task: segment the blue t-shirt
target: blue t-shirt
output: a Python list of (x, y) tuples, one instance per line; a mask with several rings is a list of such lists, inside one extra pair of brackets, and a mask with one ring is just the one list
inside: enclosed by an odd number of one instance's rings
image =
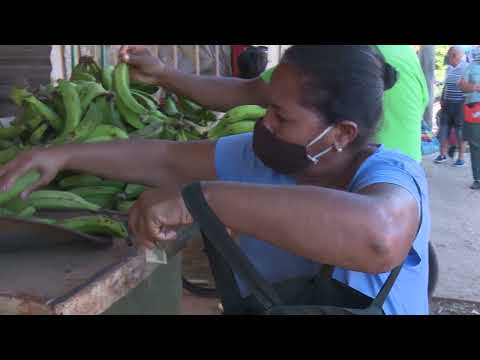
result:
[[(409, 314), (427, 315), (429, 311), (427, 291), (428, 285), (428, 242), (431, 227), (428, 196), (428, 186), (424, 172), (420, 165), (412, 159), (395, 151), (389, 151), (381, 147), (360, 166), (349, 187), (349, 192), (357, 192), (370, 185), (378, 183), (390, 183), (400, 186), (410, 192), (415, 198), (422, 212), (421, 226), (405, 264), (384, 306), (385, 313), (394, 315)], [(222, 181), (243, 182), (247, 183), (297, 186), (293, 178), (279, 174), (267, 167), (255, 156), (252, 146), (252, 134), (243, 134), (219, 139), (216, 148), (215, 163), (218, 179)], [(276, 282), (299, 276), (314, 275), (319, 271), (321, 265), (317, 263), (250, 236), (240, 235), (239, 245), (258, 271), (270, 282)], [(337, 267), (334, 272), (334, 278), (371, 297), (375, 297), (390, 273), (374, 275), (347, 270)], [(238, 277), (237, 282), (243, 296), (249, 295), (249, 290)]]
[[(466, 69), (463, 76), (463, 79), (468, 82), (476, 85), (480, 84), (480, 50), (478, 55), (475, 61), (470, 64)], [(477, 92), (465, 93), (465, 103), (468, 104), (480, 102), (480, 91), (475, 91)]]
[(444, 100), (448, 102), (463, 102), (465, 98), (464, 92), (459, 88), (458, 83), (461, 80), (466, 68), (467, 68), (468, 64), (466, 61), (462, 61), (455, 67), (450, 65), (447, 67), (445, 81)]

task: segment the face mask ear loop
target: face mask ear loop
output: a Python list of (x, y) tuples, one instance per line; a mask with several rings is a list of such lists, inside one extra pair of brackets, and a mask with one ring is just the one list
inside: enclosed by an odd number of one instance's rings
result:
[[(320, 153), (314, 156), (311, 156), (307, 154), (307, 157), (316, 165), (317, 165), (319, 161), (318, 159), (332, 150), (333, 146), (333, 145), (328, 148)], [(321, 140), (327, 133), (331, 131), (334, 127), (333, 125), (332, 125), (327, 128), (317, 137), (309, 143), (306, 147), (307, 148), (311, 146)]]
[(308, 144), (306, 146), (307, 148), (311, 146), (321, 140), (328, 132), (332, 130), (334, 126), (332, 125), (327, 128), (317, 137)]
[(316, 166), (319, 162), (319, 160), (317, 160), (329, 152), (333, 149), (333, 146), (330, 147), (318, 154), (314, 156), (307, 155), (307, 156)]

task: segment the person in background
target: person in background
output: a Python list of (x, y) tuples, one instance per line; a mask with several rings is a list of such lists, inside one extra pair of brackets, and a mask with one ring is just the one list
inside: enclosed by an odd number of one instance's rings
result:
[(462, 79), (459, 84), (459, 86), (465, 93), (464, 118), (465, 116), (464, 132), (465, 138), (469, 143), (471, 159), (472, 171), (474, 181), (471, 188), (475, 190), (480, 189), (480, 44), (471, 49), (472, 62), (466, 69)]
[(232, 77), (236, 77), (235, 78), (239, 76), (238, 61), (239, 56), (251, 45), (231, 45), (231, 59)]
[(262, 74), (266, 70), (268, 63), (268, 48), (263, 46), (256, 47), (254, 46), (248, 46), (240, 55), (237, 60), (238, 64), (238, 71), (239, 69), (238, 77), (242, 79), (252, 79), (256, 78)]
[(445, 84), (441, 99), (441, 105), (442, 109), (440, 119), (439, 139), (441, 143), (440, 155), (435, 159), (435, 163), (443, 163), (447, 161), (446, 155), (449, 145), (449, 136), (451, 128), (455, 129), (459, 152), (457, 161), (453, 165), (457, 167), (461, 167), (465, 165), (464, 157), (465, 149), (465, 145), (462, 132), (464, 119), (464, 114), (463, 107), (465, 99), (464, 91), (459, 87), (459, 83), (465, 71), (468, 64), (465, 60), (465, 54), (462, 46), (452, 46), (447, 53), (447, 61), (448, 65), (445, 80)]
[(466, 60), (467, 63), (472, 63), (473, 61), (473, 56), (472, 51), (473, 47), (470, 45), (464, 45), (463, 47), (465, 52)]

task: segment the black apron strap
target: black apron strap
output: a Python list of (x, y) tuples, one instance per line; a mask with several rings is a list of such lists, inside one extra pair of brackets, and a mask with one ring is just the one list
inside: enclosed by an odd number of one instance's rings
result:
[[(373, 308), (375, 307), (382, 308), (388, 296), (400, 273), (405, 263), (403, 263), (395, 269), (393, 269), (379, 292), (372, 302), (369, 308)], [(423, 219), (423, 203), (421, 198), (422, 194), (421, 190), (416, 180), (412, 175), (412, 179), (414, 182), (419, 194), (420, 208), (420, 219), (418, 228), (416, 234), (415, 238), (417, 237), (421, 227)], [(325, 264), (322, 267), (320, 271), (320, 275), (329, 281), (333, 277), (333, 273), (335, 268), (334, 266)], [(377, 50), (379, 49), (375, 47)]]
[(325, 264), (323, 265), (322, 266), (320, 272), (321, 276), (322, 276), (327, 280), (331, 280), (333, 276), (333, 274), (335, 267), (331, 265)]
[(205, 199), (199, 182), (196, 182), (183, 188), (182, 195), (186, 206), (195, 222), (198, 223), (202, 231), (216, 250), (239, 276), (251, 287), (251, 291), (255, 298), (259, 301), (263, 311), (268, 312), (272, 307), (282, 305), (282, 301), (271, 285), (261, 276), (238, 246), (229, 235), (225, 227), (211, 209)]
[(212, 273), (215, 280), (217, 294), (218, 294), (221, 300), (223, 309), (225, 314), (243, 314), (248, 310), (244, 308), (244, 303), (235, 278), (230, 265), (226, 260), (216, 249), (211, 243), (202, 231), (202, 234), (206, 252)]
[(394, 284), (400, 273), (403, 266), (403, 264), (392, 270), (389, 276), (382, 287), (377, 296), (375, 297), (370, 306), (371, 307), (378, 306), (376, 307), (382, 308)]

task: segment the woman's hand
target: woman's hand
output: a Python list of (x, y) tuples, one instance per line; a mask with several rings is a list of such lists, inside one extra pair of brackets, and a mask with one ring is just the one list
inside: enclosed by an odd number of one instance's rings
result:
[(157, 57), (152, 55), (146, 47), (134, 45), (123, 45), (119, 52), (119, 61), (124, 62), (130, 65), (130, 75), (133, 80), (153, 85), (158, 85), (159, 78), (165, 71), (165, 64)]
[(150, 249), (154, 248), (156, 243), (163, 241), (170, 241), (176, 239), (176, 230), (181, 226), (190, 224), (194, 221), (186, 208), (179, 187), (168, 187), (144, 192), (129, 211), (129, 228), (134, 236), (137, 243)]
[(38, 181), (25, 190), (21, 195), (22, 198), (26, 198), (32, 192), (40, 187), (48, 185), (57, 175), (62, 169), (66, 162), (67, 155), (64, 152), (46, 149), (48, 150), (33, 150), (21, 153), (16, 158), (0, 168), (0, 192), (8, 191), (15, 183), (17, 179), (33, 169), (40, 173), (40, 177)]

